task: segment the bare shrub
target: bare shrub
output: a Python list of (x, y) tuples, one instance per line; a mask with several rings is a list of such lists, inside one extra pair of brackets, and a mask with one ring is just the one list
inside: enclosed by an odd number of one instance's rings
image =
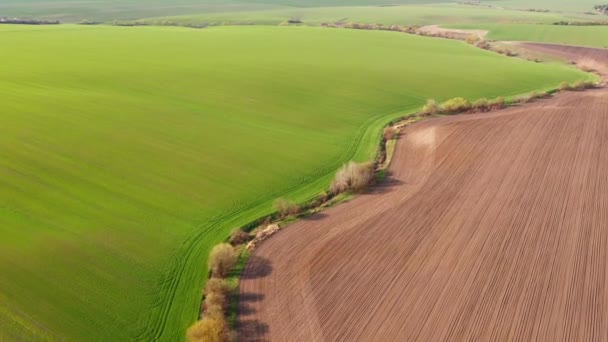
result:
[(549, 95), (545, 92), (541, 92), (535, 91), (528, 96), (530, 96), (532, 100), (541, 99), (546, 97)]
[(351, 188), (356, 191), (360, 191), (369, 185), (373, 178), (373, 174), (374, 168), (373, 163), (369, 162), (364, 163), (351, 163), (350, 169), (351, 177)]
[(225, 317), (225, 308), (221, 306), (215, 305), (210, 305), (206, 303), (205, 304), (205, 310), (203, 316), (209, 318), (215, 318), (224, 319)]
[(495, 110), (504, 108), (506, 103), (505, 104), (505, 99), (502, 97), (497, 97), (497, 98), (489, 102), (489, 107), (491, 110)]
[(250, 240), (251, 238), (250, 234), (238, 228), (235, 228), (232, 232), (229, 241), (231, 245), (235, 246), (243, 244)]
[(473, 34), (466, 37), (466, 42), (469, 44), (474, 45), (478, 43), (481, 40), (479, 36)]
[(279, 198), (274, 202), (273, 207), (273, 209), (277, 211), (279, 214), (282, 219), (291, 215), (296, 215), (300, 212), (300, 208), (299, 207), (296, 203), (290, 200), (283, 198)]
[(369, 162), (361, 163), (356, 163), (351, 161), (339, 169), (330, 187), (331, 193), (337, 194), (348, 190), (361, 191), (372, 181), (374, 168), (373, 163)]
[(576, 90), (578, 91), (593, 88), (595, 87), (595, 84), (593, 82), (589, 81), (576, 81), (571, 87), (572, 90)]
[(454, 113), (458, 113), (466, 111), (471, 109), (471, 105), (469, 101), (463, 98), (459, 97), (445, 101), (441, 106), (441, 107), (445, 112)]
[(516, 100), (517, 103), (527, 103), (532, 101), (534, 99), (529, 95), (520, 95), (522, 96), (518, 96)]
[(209, 268), (211, 271), (213, 277), (223, 278), (227, 276), (230, 272), (236, 263), (237, 259), (236, 253), (234, 249), (231, 245), (226, 243), (222, 243), (213, 247), (210, 254), (209, 261)]
[(225, 296), (230, 292), (230, 287), (227, 282), (223, 279), (219, 278), (212, 278), (210, 279), (209, 279), (205, 287), (205, 295), (208, 295), (213, 293), (218, 294)]
[(481, 41), (476, 44), (477, 47), (486, 50), (490, 50), (492, 48), (490, 44), (488, 42), (484, 41)]
[(308, 208), (315, 208), (320, 206), (325, 203), (328, 199), (328, 195), (325, 191), (321, 192), (321, 193), (308, 203)]
[(226, 307), (227, 301), (225, 295), (221, 293), (210, 293), (205, 296), (205, 306), (208, 307), (212, 307), (216, 306), (222, 308), (223, 311)]
[(440, 112), (440, 108), (436, 101), (433, 99), (428, 99), (426, 104), (425, 105), (422, 109), (422, 113), (428, 115), (434, 115)]
[(472, 104), (473, 109), (478, 112), (484, 112), (488, 111), (489, 107), (489, 101), (485, 98), (481, 98), (477, 100)]
[(561, 91), (564, 91), (571, 90), (571, 87), (569, 83), (564, 81), (565, 82), (561, 82), (558, 89)]
[(203, 319), (196, 322), (188, 329), (187, 334), (187, 340), (190, 342), (222, 342), (226, 341), (227, 326), (226, 321), (222, 318), (212, 317), (204, 317)]
[(387, 127), (386, 126), (383, 130), (383, 137), (385, 141), (388, 141), (394, 139), (397, 134), (397, 129), (391, 126)]
[(338, 194), (344, 192), (348, 190), (350, 185), (349, 182), (349, 177), (347, 172), (345, 166), (342, 166), (337, 172), (330, 186), (330, 191), (334, 194)]

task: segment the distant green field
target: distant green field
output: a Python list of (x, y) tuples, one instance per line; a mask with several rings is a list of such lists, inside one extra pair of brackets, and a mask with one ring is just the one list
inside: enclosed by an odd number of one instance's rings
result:
[(510, 96), (590, 77), (566, 66), (532, 63), (480, 50), (459, 42), (388, 32), (295, 27), (221, 27), (201, 30), (151, 27), (139, 28), (69, 26), (39, 27), (0, 25), (0, 44), (6, 48), (0, 49), (0, 93), (2, 97), (0, 154), (0, 340), (126, 341), (131, 340), (181, 341), (186, 327), (196, 319), (207, 271), (205, 259), (211, 246), (226, 238), (232, 228), (271, 213), (271, 201), (280, 196), (304, 201), (325, 188), (337, 167), (350, 159), (365, 160), (373, 155), (382, 124), (388, 120), (422, 105), (427, 98)]
[(488, 37), (490, 39), (508, 41), (526, 41), (556, 43), (573, 45), (608, 48), (608, 26), (573, 26), (551, 25), (527, 25), (505, 24), (486, 24), (482, 25), (454, 25), (451, 27), (466, 28), (482, 28), (490, 31)]
[[(57, 19), (67, 22), (77, 22), (84, 19), (96, 21), (126, 20), (181, 15), (199, 15), (206, 20), (218, 20), (232, 22), (250, 20), (257, 23), (282, 22), (289, 16), (302, 16), (311, 21), (336, 20), (348, 17), (359, 21), (412, 24), (435, 24), (513, 21), (514, 22), (545, 22), (564, 17), (574, 20), (584, 12), (592, 11), (594, 5), (599, 3), (595, 0), (482, 0), (480, 6), (456, 5), (457, 0), (96, 0), (92, 1), (70, 0), (2, 0), (0, 4), (0, 16), (12, 16)], [(548, 9), (554, 13), (540, 13), (520, 11), (505, 11), (504, 9), (526, 10), (531, 9)], [(393, 5), (416, 5), (411, 8), (394, 8)], [(421, 5), (433, 5), (430, 9), (423, 9)], [(269, 13), (253, 13), (269, 10)], [(238, 12), (233, 16), (229, 14), (233, 12)]]
[(444, 4), (440, 5), (419, 5), (376, 7), (328, 7), (306, 8), (287, 8), (256, 11), (242, 11), (222, 12), (144, 19), (139, 21), (154, 24), (171, 21), (180, 23), (218, 25), (250, 24), (265, 25), (275, 25), (285, 22), (291, 18), (297, 18), (303, 21), (304, 25), (318, 25), (323, 22), (337, 22), (337, 21), (408, 25), (505, 23), (551, 23), (562, 20), (573, 21), (590, 20), (596, 16), (572, 15), (560, 13), (541, 13), (525, 11), (506, 10), (477, 6), (467, 6), (452, 4)]
[[(5, 16), (31, 17), (56, 19), (68, 22), (77, 22), (85, 19), (89, 20), (106, 21), (117, 19), (136, 19), (150, 17), (186, 14), (242, 11), (252, 11), (268, 9), (334, 6), (357, 6), (393, 4), (425, 4), (437, 2), (436, 0), (332, 0), (183, 0), (96, 0), (92, 1), (72, 0), (1, 0), (0, 5), (0, 17)], [(456, 2), (451, 0), (445, 0), (439, 2)]]
[(594, 6), (604, 2), (601, 0), (483, 0), (482, 3), (512, 9), (545, 9), (560, 12), (566, 11), (567, 12), (577, 12), (581, 13), (589, 11), (592, 11)]

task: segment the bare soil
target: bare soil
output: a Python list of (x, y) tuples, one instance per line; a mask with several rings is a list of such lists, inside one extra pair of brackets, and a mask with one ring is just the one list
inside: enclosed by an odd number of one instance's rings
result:
[(488, 30), (475, 30), (457, 29), (453, 29), (443, 28), (438, 25), (429, 25), (418, 28), (418, 31), (433, 35), (441, 34), (450, 36), (456, 39), (460, 39), (464, 40), (470, 36), (477, 36), (481, 40), (485, 39), (486, 35), (488, 34)]
[[(239, 334), (244, 341), (534, 341), (608, 341), (608, 91), (600, 89), (582, 92), (566, 92), (549, 99), (492, 113), (454, 116), (428, 120), (406, 127), (398, 143), (386, 183), (351, 201), (302, 220), (277, 233), (254, 252), (240, 281)], [(532, 46), (530, 48), (554, 49), (570, 59), (588, 57), (607, 66), (606, 52)]]

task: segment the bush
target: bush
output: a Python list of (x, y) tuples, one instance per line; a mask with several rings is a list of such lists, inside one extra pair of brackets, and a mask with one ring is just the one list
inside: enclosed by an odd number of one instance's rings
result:
[(595, 87), (595, 84), (593, 82), (587, 81), (578, 81), (574, 83), (571, 88), (573, 90), (582, 90), (591, 88)]
[(284, 218), (291, 215), (297, 215), (300, 211), (300, 209), (298, 205), (294, 202), (283, 198), (276, 199), (273, 205), (273, 209), (276, 210), (281, 218)]
[(348, 190), (359, 191), (363, 190), (366, 186), (370, 184), (373, 178), (373, 174), (374, 168), (373, 163), (369, 162), (361, 163), (356, 163), (351, 161), (339, 169), (330, 187), (331, 192), (334, 194), (338, 194)]
[(229, 241), (231, 245), (235, 246), (243, 244), (250, 240), (251, 238), (250, 234), (238, 228), (235, 228), (232, 232)]
[(463, 98), (459, 97), (445, 101), (441, 106), (442, 110), (449, 113), (457, 113), (466, 111), (471, 109), (471, 105), (469, 101)]
[(436, 101), (432, 99), (429, 99), (424, 107), (423, 106), (422, 112), (423, 114), (428, 115), (434, 115), (440, 112), (440, 108)]
[(491, 110), (495, 110), (504, 108), (506, 103), (505, 104), (505, 99), (502, 97), (497, 97), (497, 98), (489, 102), (489, 107)]
[(485, 98), (481, 98), (477, 100), (472, 104), (473, 109), (478, 112), (485, 112), (489, 110), (489, 101)]
[(205, 306), (208, 308), (215, 307), (220, 307), (223, 311), (226, 307), (227, 302), (226, 299), (225, 295), (221, 293), (210, 293), (205, 296)]
[(532, 101), (534, 99), (529, 95), (520, 95), (522, 96), (518, 96), (516, 100), (517, 103), (527, 103)]
[(471, 45), (477, 44), (480, 40), (479, 36), (475, 35), (470, 35), (466, 37), (466, 42), (469, 44), (473, 44)]
[(225, 308), (221, 306), (215, 305), (210, 305), (205, 302), (205, 310), (203, 316), (203, 317), (210, 318), (214, 318), (225, 319)]
[(230, 292), (230, 287), (227, 282), (223, 279), (219, 278), (212, 278), (208, 280), (208, 281), (205, 288), (205, 295), (209, 295), (213, 293), (218, 294), (225, 296)]
[(561, 91), (563, 91), (570, 90), (571, 88), (569, 83), (564, 81), (565, 82), (561, 82), (558, 89)]
[(489, 50), (493, 47), (487, 42), (485, 41), (481, 41), (476, 44), (477, 47), (485, 50)]
[(226, 243), (222, 243), (213, 247), (210, 254), (209, 261), (209, 268), (211, 271), (213, 277), (223, 278), (227, 276), (230, 272), (236, 263), (237, 257), (234, 249), (231, 245)]
[(391, 126), (387, 127), (385, 127), (383, 131), (383, 137), (385, 141), (388, 141), (394, 139), (397, 134), (397, 129)]
[(204, 317), (202, 320), (198, 321), (188, 329), (187, 334), (187, 340), (190, 342), (222, 342), (226, 341), (227, 326), (226, 321), (222, 318), (218, 318)]
[(529, 95), (533, 100), (537, 99), (541, 99), (547, 97), (548, 95), (547, 93), (543, 92), (534, 91)]

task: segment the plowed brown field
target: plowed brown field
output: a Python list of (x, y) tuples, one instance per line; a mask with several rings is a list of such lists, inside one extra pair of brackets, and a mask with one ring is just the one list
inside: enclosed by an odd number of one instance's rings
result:
[[(608, 92), (600, 90), (562, 93), (554, 98), (489, 114), (455, 116), (428, 120), (408, 127), (401, 136), (392, 163), (388, 182), (369, 193), (289, 226), (261, 245), (255, 252), (246, 268), (240, 285), (239, 332), (242, 339), (248, 341), (450, 341), (474, 340), (608, 341)], [(608, 62), (604, 51), (585, 54), (604, 63)], [(569, 53), (570, 48), (555, 48), (558, 52)]]

